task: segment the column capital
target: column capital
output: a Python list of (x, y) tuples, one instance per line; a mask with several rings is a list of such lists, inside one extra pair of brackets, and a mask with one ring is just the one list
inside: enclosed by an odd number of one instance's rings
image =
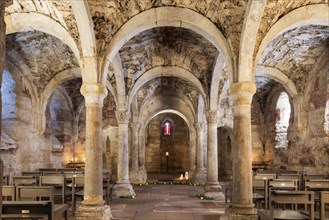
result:
[(127, 111), (121, 110), (121, 111), (119, 110), (115, 112), (116, 118), (117, 118), (118, 124), (128, 124), (131, 116), (131, 113)]
[(218, 116), (218, 111), (216, 110), (209, 110), (206, 112), (206, 116), (207, 118), (208, 124), (217, 124)]
[(196, 122), (194, 125), (198, 132), (199, 130), (200, 132), (204, 130), (206, 125), (205, 123), (201, 122)]
[(101, 106), (103, 105), (103, 101), (107, 94), (107, 90), (102, 84), (98, 83), (83, 83), (80, 89), (81, 94), (85, 97), (86, 105), (96, 105)]
[(137, 130), (140, 128), (141, 124), (142, 123), (136, 122), (132, 122), (131, 124), (130, 122), (130, 127)]
[(245, 82), (239, 82), (231, 84), (230, 89), (230, 94), (232, 98), (233, 101), (233, 105), (237, 106), (238, 105), (251, 105), (253, 95), (254, 95), (256, 91), (256, 87), (255, 83), (247, 81), (243, 81)]

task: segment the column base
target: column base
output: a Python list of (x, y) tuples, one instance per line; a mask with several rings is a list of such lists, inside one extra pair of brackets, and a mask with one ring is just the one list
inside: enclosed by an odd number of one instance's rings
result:
[(116, 183), (113, 188), (112, 195), (114, 198), (118, 198), (122, 197), (135, 195), (135, 193), (131, 184), (129, 183)]
[(113, 219), (111, 212), (110, 207), (106, 205), (94, 206), (89, 206), (81, 204), (77, 210), (75, 214), (75, 219), (78, 220), (108, 220)]
[(222, 191), (222, 189), (218, 182), (207, 182), (207, 186), (206, 184), (205, 189), (206, 192), (204, 194), (209, 197), (213, 198), (215, 200), (225, 200), (225, 197)]
[(206, 169), (201, 169), (196, 171), (192, 180), (192, 181), (194, 184), (205, 185), (206, 183), (207, 176), (207, 172)]
[(247, 206), (233, 207), (231, 206), (226, 209), (224, 215), (220, 217), (220, 220), (258, 220), (257, 209), (254, 208), (253, 205), (245, 205)]
[(137, 184), (142, 184), (146, 183), (147, 177), (147, 173), (145, 169), (140, 169), (138, 170), (131, 170), (129, 173), (129, 179), (130, 183)]

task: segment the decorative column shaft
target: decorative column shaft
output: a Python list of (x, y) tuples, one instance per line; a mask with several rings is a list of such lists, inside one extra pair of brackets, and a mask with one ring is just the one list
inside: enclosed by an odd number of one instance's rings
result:
[(224, 200), (225, 198), (224, 194), (221, 191), (221, 186), (219, 185), (218, 178), (218, 165), (217, 142), (217, 123), (218, 115), (217, 110), (210, 110), (206, 113), (208, 124), (208, 132), (207, 161), (207, 176), (206, 191), (205, 195), (210, 197), (216, 200)]
[(130, 117), (130, 112), (124, 111), (116, 111), (116, 116), (118, 124), (118, 159), (117, 176), (117, 180), (116, 184), (113, 189), (113, 196), (116, 197), (127, 196), (135, 194), (135, 193), (129, 181), (129, 166), (128, 143), (128, 125)]
[(196, 123), (195, 125), (197, 133), (197, 153), (196, 158), (197, 156), (197, 161), (196, 165), (197, 167), (197, 171), (199, 170), (203, 170), (205, 169), (204, 164), (204, 157), (203, 153), (204, 143), (204, 130), (205, 124), (203, 123)]
[(118, 183), (129, 183), (129, 167), (128, 146), (128, 125), (130, 117), (130, 113), (125, 111), (116, 111), (116, 116), (118, 123), (118, 171), (117, 177), (118, 175)]
[(233, 101), (234, 121), (233, 132), (234, 144), (232, 150), (232, 154), (234, 155), (233, 162), (233, 186), (231, 206), (229, 208), (229, 212), (234, 215), (255, 215), (256, 213), (252, 199), (252, 149), (251, 126), (251, 107), (252, 97), (256, 90), (255, 84), (251, 82), (241, 82), (239, 83), (235, 83), (231, 85), (230, 92)]
[(139, 151), (138, 147), (139, 141), (139, 135), (140, 123), (131, 123), (130, 128), (131, 126), (131, 131), (132, 137), (131, 135), (132, 141), (132, 151), (131, 149), (132, 156), (131, 154), (132, 161), (132, 165), (131, 167), (133, 171), (137, 171), (139, 168)]
[(86, 160), (85, 163), (85, 176), (84, 195), (84, 199), (76, 214), (76, 219), (82, 220), (83, 219), (105, 219), (106, 217), (111, 215), (109, 207), (104, 205), (103, 194), (103, 175), (102, 150), (103, 145), (102, 142), (102, 111), (103, 101), (107, 93), (106, 89), (103, 85), (94, 83), (83, 83), (80, 92), (85, 97), (86, 113), (86, 130), (85, 153)]
[(208, 156), (207, 165), (207, 171), (208, 169), (207, 178), (207, 185), (211, 188), (216, 188), (220, 187), (218, 181), (218, 164), (217, 143), (217, 124), (218, 114), (216, 110), (210, 110), (207, 112), (208, 130), (208, 141), (207, 158)]
[(202, 184), (202, 185), (206, 183), (207, 172), (204, 166), (204, 146), (205, 148), (204, 141), (204, 136), (205, 124), (203, 123), (197, 123), (195, 124), (197, 141), (196, 150), (196, 171), (194, 176), (193, 181), (195, 184)]

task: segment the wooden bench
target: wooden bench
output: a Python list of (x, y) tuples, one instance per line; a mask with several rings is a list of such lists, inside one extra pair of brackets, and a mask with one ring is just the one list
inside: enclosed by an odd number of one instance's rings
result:
[(255, 174), (253, 177), (253, 179), (276, 179), (277, 177), (278, 176), (274, 173), (265, 173), (261, 174)]
[(53, 206), (51, 201), (3, 201), (3, 205), (2, 210), (1, 219), (45, 219), (52, 220), (54, 219), (53, 214)]
[(257, 209), (261, 208), (260, 207), (261, 201), (264, 201), (265, 205), (265, 209), (268, 209), (267, 204), (265, 199), (265, 195), (267, 190), (267, 179), (253, 179), (252, 181), (253, 195), (253, 199), (255, 203)]
[(36, 176), (13, 176), (11, 177), (10, 178), (10, 185), (35, 185), (33, 186), (37, 185), (38, 181), (38, 177)]
[[(301, 219), (307, 219), (314, 220), (314, 192), (310, 191), (296, 191), (276, 190), (271, 190), (269, 196), (269, 206), (270, 210), (258, 210), (258, 215), (261, 220), (269, 220), (280, 219), (285, 220), (294, 219), (292, 220)], [(308, 216), (298, 211), (292, 210), (284, 210), (274, 209), (274, 204), (308, 204), (310, 207)]]
[(7, 201), (14, 201), (16, 199), (15, 192), (15, 186), (2, 186), (2, 200)]
[(325, 205), (328, 204), (329, 204), (329, 191), (322, 191), (320, 194), (320, 218), (321, 220), (325, 220), (326, 219), (325, 216)]
[(64, 176), (62, 175), (58, 176), (40, 176), (40, 181), (39, 179), (40, 185), (41, 186), (54, 186), (54, 196), (56, 197), (60, 197), (61, 199), (61, 203), (64, 204), (65, 202), (66, 194), (65, 196), (66, 189), (65, 191), (66, 186)]
[(32, 200), (36, 201), (37, 200), (47, 199), (51, 201), (53, 213), (53, 215), (64, 215), (64, 218), (67, 220), (67, 215), (68, 205), (66, 204), (54, 204), (54, 190), (53, 186), (17, 186), (16, 189), (16, 200), (19, 201), (25, 201)]

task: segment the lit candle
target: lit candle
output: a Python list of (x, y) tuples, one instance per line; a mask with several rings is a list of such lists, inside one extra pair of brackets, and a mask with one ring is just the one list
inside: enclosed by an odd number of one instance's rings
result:
[(83, 162), (85, 162), (86, 158), (83, 158)]

